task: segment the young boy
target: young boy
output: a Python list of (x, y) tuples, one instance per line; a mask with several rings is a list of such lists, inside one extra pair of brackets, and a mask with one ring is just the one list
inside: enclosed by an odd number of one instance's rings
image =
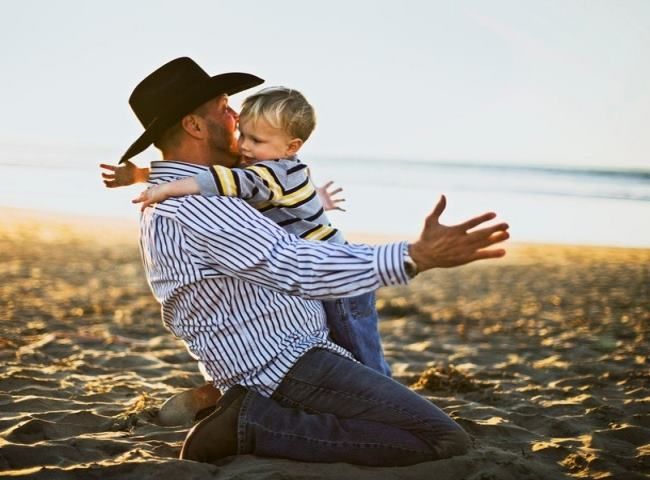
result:
[[(340, 231), (332, 226), (324, 213), (325, 207), (334, 208), (338, 200), (334, 200), (328, 195), (338, 193), (325, 191), (322, 202), (310, 178), (307, 166), (298, 159), (297, 154), (314, 129), (316, 121), (314, 110), (300, 92), (283, 87), (270, 87), (244, 99), (239, 120), (239, 151), (246, 166), (242, 168), (229, 168), (217, 165), (200, 175), (154, 186), (141, 193), (134, 203), (143, 202), (143, 208), (171, 197), (195, 194), (232, 196), (241, 198), (289, 232), (305, 239), (342, 243), (346, 242)], [(355, 297), (323, 302), (332, 340), (352, 353), (358, 361), (390, 377), (390, 369), (384, 358), (377, 326), (374, 292)]]

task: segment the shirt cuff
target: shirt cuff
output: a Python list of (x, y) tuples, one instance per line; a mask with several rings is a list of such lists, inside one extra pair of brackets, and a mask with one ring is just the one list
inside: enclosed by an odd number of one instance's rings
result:
[(386, 244), (376, 247), (374, 251), (374, 263), (381, 285), (385, 286), (407, 284), (409, 279), (405, 269), (404, 259), (408, 246), (408, 242), (403, 242)]
[(209, 170), (200, 173), (195, 177), (199, 186), (200, 194), (203, 196), (214, 196), (219, 195), (219, 193), (213, 174), (211, 170)]

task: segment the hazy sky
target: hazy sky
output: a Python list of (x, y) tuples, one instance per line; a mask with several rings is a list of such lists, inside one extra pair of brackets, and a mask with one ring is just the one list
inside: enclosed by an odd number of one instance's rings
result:
[[(79, 146), (115, 160), (142, 131), (126, 101), (136, 83), (160, 65), (177, 56), (191, 56), (212, 75), (226, 71), (248, 71), (267, 79), (266, 85), (287, 85), (301, 90), (316, 107), (319, 124), (303, 155), (361, 158), (389, 158), (650, 167), (650, 1), (642, 0), (384, 1), (235, 0), (231, 1), (36, 1), (4, 2), (0, 19), (0, 47), (2, 51), (0, 149), (29, 149), (44, 146), (55, 152)], [(152, 148), (139, 161), (158, 157)], [(232, 98), (237, 106), (243, 95)]]

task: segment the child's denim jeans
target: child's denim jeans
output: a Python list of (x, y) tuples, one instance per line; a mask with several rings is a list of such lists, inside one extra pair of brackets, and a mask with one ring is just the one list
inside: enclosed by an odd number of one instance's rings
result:
[(376, 300), (374, 291), (359, 296), (323, 302), (331, 338), (334, 342), (348, 350), (359, 362), (376, 371), (387, 376), (391, 376), (390, 368), (384, 357), (380, 336), (378, 330), (378, 316), (375, 304)]

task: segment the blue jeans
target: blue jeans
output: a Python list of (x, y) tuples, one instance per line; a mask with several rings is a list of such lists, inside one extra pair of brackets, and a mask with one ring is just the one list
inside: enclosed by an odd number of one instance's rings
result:
[(342, 462), (372, 466), (391, 466), (406, 465), (464, 454), (468, 447), (468, 437), (459, 425), (433, 404), (401, 384), (358, 363), (323, 349), (316, 348), (309, 351), (294, 365), (270, 399), (250, 391), (246, 393), (240, 410), (238, 428), (238, 453), (291, 459), (310, 462)]
[(380, 336), (378, 330), (378, 316), (375, 305), (376, 300), (374, 291), (358, 296), (334, 300), (324, 301), (323, 304), (327, 318), (327, 322), (330, 332), (330, 336), (333, 341), (347, 350), (359, 361), (365, 365), (387, 376), (391, 376), (390, 368), (384, 357)]

